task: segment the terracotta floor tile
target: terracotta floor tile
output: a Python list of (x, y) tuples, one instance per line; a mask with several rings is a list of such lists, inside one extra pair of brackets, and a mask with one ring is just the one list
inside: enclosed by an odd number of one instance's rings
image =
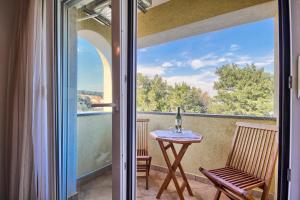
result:
[[(79, 200), (110, 200), (112, 195), (111, 186), (112, 186), (111, 179), (111, 172), (102, 176), (100, 176), (94, 180), (87, 183), (83, 185), (79, 188)], [(149, 190), (145, 189), (145, 178), (137, 178), (137, 200), (152, 200), (156, 199), (156, 195), (166, 175), (167, 174), (151, 170), (149, 181)], [(195, 181), (193, 180), (189, 180), (194, 195), (193, 197), (189, 196), (185, 190), (184, 195), (187, 200), (212, 200), (216, 191), (213, 186)], [(174, 200), (179, 199), (173, 183), (171, 182), (167, 190), (165, 190), (161, 197), (161, 200)], [(228, 198), (222, 195), (221, 200), (228, 200)]]

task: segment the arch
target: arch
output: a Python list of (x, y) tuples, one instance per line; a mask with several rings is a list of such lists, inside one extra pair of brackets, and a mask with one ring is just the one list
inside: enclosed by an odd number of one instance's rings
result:
[[(78, 36), (85, 39), (86, 40), (96, 47), (98, 53), (102, 63), (103, 67), (103, 94), (103, 98), (104, 102), (108, 103), (112, 102), (112, 67), (111, 50), (111, 46), (104, 37), (100, 34), (94, 31), (88, 30), (79, 30), (78, 32)], [(111, 111), (111, 108), (104, 108), (104, 111)]]

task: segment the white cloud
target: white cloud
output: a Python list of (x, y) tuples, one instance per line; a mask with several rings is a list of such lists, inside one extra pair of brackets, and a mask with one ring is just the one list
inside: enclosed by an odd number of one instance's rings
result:
[(234, 63), (238, 65), (242, 65), (251, 64), (253, 63), (253, 58), (252, 58), (248, 56), (236, 56), (236, 57), (233, 62)]
[(190, 65), (193, 69), (197, 69), (205, 67), (213, 66), (217, 66), (221, 64), (222, 63), (226, 62), (228, 59), (225, 57), (221, 56), (217, 56), (211, 53), (197, 59), (194, 59), (189, 61)]
[(234, 60), (234, 64), (235, 63), (239, 65), (253, 64), (258, 67), (261, 68), (269, 67), (270, 66), (274, 65), (274, 53), (272, 52), (268, 54), (260, 57), (241, 56), (237, 56), (237, 59)]
[(172, 60), (170, 61), (166, 61), (159, 65), (138, 65), (137, 68), (137, 72), (140, 73), (141, 73), (147, 76), (152, 77), (156, 75), (164, 75), (169, 70), (171, 70), (177, 67), (182, 67), (186, 66), (186, 62), (182, 61)]
[[(188, 84), (195, 87), (200, 88), (204, 91), (208, 92), (209, 95), (216, 95), (216, 92), (213, 88), (214, 81), (218, 79), (214, 72), (215, 68), (227, 64), (234, 63), (240, 66), (244, 66), (247, 64), (254, 64), (258, 67), (264, 68), (268, 68), (274, 64), (274, 53), (273, 51), (265, 55), (259, 56), (253, 56), (240, 54), (237, 52), (226, 52), (222, 54), (218, 55), (210, 53), (201, 57), (190, 60), (173, 60), (164, 62), (160, 65), (154, 65), (150, 66), (140, 65), (138, 67), (138, 72), (150, 77), (157, 75), (162, 76), (169, 84), (173, 85), (176, 83), (186, 82)], [(195, 70), (199, 74), (189, 75), (184, 75), (168, 76), (168, 72), (179, 67), (189, 67)], [(188, 68), (184, 70), (192, 70)], [(200, 70), (200, 68), (206, 68)]]
[(242, 55), (235, 52), (235, 53), (231, 52), (227, 52), (223, 54), (219, 55), (216, 55), (212, 53), (206, 55), (199, 58), (196, 58), (191, 60), (187, 62), (193, 69), (198, 69), (206, 67), (218, 67), (222, 65), (227, 64), (234, 63), (238, 65), (243, 66), (247, 64), (254, 64), (258, 67), (268, 67), (272, 65), (274, 65), (274, 53), (272, 50), (272, 52), (262, 56), (258, 56)]
[(191, 61), (191, 66), (195, 69), (197, 69), (205, 66), (205, 62), (200, 59), (195, 59)]
[(236, 51), (240, 49), (240, 46), (236, 44), (231, 44), (230, 47), (230, 51)]
[(149, 49), (145, 48), (141, 48), (143, 49), (138, 49), (139, 52), (145, 52)]
[(165, 74), (165, 73), (167, 69), (168, 68), (161, 66), (148, 66), (138, 65), (137, 68), (137, 72), (150, 77), (154, 77), (156, 75), (161, 75)]
[(170, 62), (164, 62), (162, 65), (162, 67), (167, 67), (165, 68), (171, 67), (174, 65)]
[(167, 61), (165, 62), (164, 62), (160, 65), (138, 65), (137, 68), (137, 72), (140, 73), (141, 73), (147, 76), (152, 77), (156, 75), (163, 75), (165, 74), (167, 70), (171, 70), (169, 69), (175, 66), (173, 65), (177, 63), (177, 61)]
[(271, 53), (260, 58), (253, 63), (258, 67), (263, 67), (261, 68), (267, 67), (271, 65), (274, 65), (274, 52)]
[(163, 78), (171, 85), (175, 85), (176, 83), (180, 83), (184, 82), (194, 87), (200, 88), (203, 91), (207, 92), (210, 96), (216, 95), (216, 90), (214, 90), (213, 85), (214, 85), (214, 81), (216, 81), (218, 77), (212, 72), (208, 72), (210, 71), (202, 73), (193, 75), (188, 75), (165, 77)]
[(181, 67), (185, 65), (184, 62), (180, 61), (176, 61), (175, 64), (176, 66)]

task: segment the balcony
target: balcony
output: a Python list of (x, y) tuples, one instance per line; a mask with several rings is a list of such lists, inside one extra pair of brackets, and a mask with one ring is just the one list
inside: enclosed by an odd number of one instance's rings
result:
[[(229, 112), (226, 107), (220, 110), (217, 103), (213, 110), (208, 111), (207, 104), (214, 102), (216, 93), (214, 86), (220, 76), (216, 70), (227, 64), (229, 69), (243, 69), (247, 66), (257, 65), (253, 71), (267, 68), (269, 82), (259, 82), (262, 87), (260, 95), (251, 93), (259, 89), (248, 87), (247, 93), (236, 93), (233, 99), (225, 99), (235, 105), (237, 97), (243, 97), (240, 103), (241, 107), (248, 102), (249, 96), (253, 100), (245, 110), (252, 111), (251, 115), (276, 115), (278, 111), (278, 32), (277, 2), (268, 0), (220, 2), (209, 1), (200, 3), (196, 1), (177, 1), (153, 0), (153, 7), (146, 12), (138, 12), (137, 39), (138, 52), (137, 75), (137, 109), (145, 106), (149, 110), (158, 110), (163, 112), (139, 112), (136, 118), (144, 118), (149, 119), (149, 132), (160, 129), (168, 129), (174, 125), (174, 113), (165, 113), (180, 105), (187, 105), (186, 102), (176, 102), (166, 106), (163, 101), (167, 99), (183, 99), (175, 93), (171, 96), (163, 96), (160, 92), (164, 86), (164, 94), (170, 94), (181, 89), (175, 88), (176, 84), (187, 83), (181, 88), (188, 88), (194, 93), (177, 93), (188, 99), (193, 95), (197, 101), (193, 101), (195, 105), (205, 105), (199, 109), (190, 112), (224, 113), (242, 113), (234, 110), (240, 106), (227, 106), (233, 110)], [(210, 182), (198, 170), (200, 166), (209, 169), (224, 167), (231, 147), (236, 122), (249, 122), (267, 124), (276, 124), (276, 119), (271, 117), (262, 117), (227, 115), (201, 114), (184, 114), (183, 119), (183, 127), (202, 134), (204, 138), (201, 143), (192, 144), (183, 158), (182, 164), (190, 183), (196, 199), (213, 199), (216, 191)], [(112, 119), (111, 110), (106, 108), (95, 112), (77, 114), (77, 135), (76, 139), (77, 147), (77, 169), (73, 169), (77, 174), (77, 189), (80, 199), (111, 199), (112, 191), (111, 175), (112, 157)], [(110, 23), (99, 23), (99, 17), (88, 16), (80, 11), (78, 15), (80, 19), (77, 25), (77, 35), (81, 39), (78, 44), (89, 42), (101, 63), (103, 73), (94, 74), (92, 70), (85, 70), (89, 63), (78, 68), (84, 78), (77, 83), (84, 82), (88, 79), (104, 88), (97, 92), (88, 93), (90, 88), (81, 91), (81, 100), (84, 105), (88, 95), (96, 97), (86, 104), (103, 103), (112, 102), (112, 85), (111, 30)], [(162, 153), (156, 141), (149, 136), (149, 153), (152, 157), (149, 190), (145, 190), (145, 180), (137, 177), (137, 199), (154, 199), (166, 174), (167, 170)], [(177, 199), (177, 193), (172, 183), (163, 195), (161, 199)], [(275, 173), (269, 197), (274, 200), (276, 195), (275, 181), (277, 176)], [(220, 93), (230, 93), (234, 92), (232, 85), (228, 83), (229, 87), (219, 88)], [(209, 33), (215, 34), (226, 29), (222, 34), (223, 44), (220, 38), (213, 40)], [(256, 25), (258, 29), (249, 29), (251, 24), (262, 20), (264, 25)], [(158, 92), (149, 89), (149, 85), (160, 81), (154, 88), (158, 88)], [(252, 83), (254, 78), (261, 75), (255, 75), (251, 78), (241, 82)], [(255, 40), (262, 37), (256, 37), (259, 33), (265, 35), (265, 40)], [(236, 43), (235, 38), (248, 43), (240, 45)], [(237, 89), (243, 91), (247, 85), (241, 84)], [(257, 198), (261, 195), (260, 191), (252, 191)], [(145, 84), (139, 84), (139, 77), (143, 80)], [(93, 69), (99, 71), (100, 67), (95, 65)], [(247, 50), (249, 42), (254, 46)], [(237, 77), (252, 77), (244, 74)], [(269, 32), (262, 28), (269, 26)], [(186, 39), (196, 38), (200, 39), (188, 41)], [(269, 50), (260, 52), (260, 48)], [(83, 72), (90, 72), (89, 76)], [(266, 98), (259, 99), (259, 95)], [(207, 44), (203, 41), (212, 41)], [(147, 97), (142, 100), (138, 97)], [(269, 91), (265, 90), (267, 84)], [(228, 199), (224, 196), (220, 199)], [(264, 112), (262, 107), (267, 108)], [(232, 31), (234, 27), (237, 32)], [(154, 105), (149, 106), (150, 102)]]
[[(250, 122), (266, 124), (276, 124), (276, 119), (268, 117), (237, 116), (202, 114), (185, 114), (183, 117), (183, 125), (185, 129), (190, 129), (201, 134), (205, 137), (201, 143), (191, 145), (182, 161), (182, 165), (190, 182), (195, 198), (190, 199), (213, 199), (216, 190), (211, 184), (197, 169), (201, 166), (208, 169), (219, 168), (225, 165), (231, 145), (233, 137), (236, 122)], [(78, 114), (77, 120), (78, 122), (77, 133), (78, 160), (77, 169), (77, 185), (80, 199), (111, 199), (111, 145), (111, 113), (103, 113), (86, 113)], [(149, 137), (149, 153), (152, 157), (152, 163), (150, 173), (149, 191), (145, 189), (145, 179), (137, 178), (137, 199), (154, 199), (165, 176), (167, 171), (164, 159), (156, 141)], [(167, 129), (173, 126), (174, 122), (174, 113), (158, 113), (150, 112), (148, 113), (138, 113), (137, 117), (150, 119), (149, 126), (149, 131), (160, 129)], [(173, 184), (171, 183), (168, 189), (162, 196), (163, 199), (177, 199), (177, 194)], [(269, 199), (274, 199), (275, 191), (275, 179), (274, 177), (270, 192)], [(258, 191), (254, 191), (255, 196), (259, 197), (261, 193)], [(223, 195), (221, 199), (228, 199)]]

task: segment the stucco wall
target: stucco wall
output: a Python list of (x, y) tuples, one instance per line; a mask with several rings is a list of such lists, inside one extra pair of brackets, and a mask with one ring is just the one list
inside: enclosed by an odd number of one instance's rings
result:
[(77, 153), (78, 157), (77, 164), (77, 177), (80, 177), (111, 164), (112, 160), (112, 117), (111, 113), (100, 113), (96, 114), (79, 114), (77, 118)]
[[(201, 176), (199, 170), (199, 166), (209, 169), (224, 167), (231, 147), (235, 126), (235, 122), (250, 122), (268, 124), (276, 124), (276, 120), (266, 119), (265, 120), (259, 119), (228, 117), (221, 117), (194, 115), (196, 116), (183, 116), (183, 128), (195, 131), (203, 135), (204, 139), (201, 143), (191, 145), (187, 151), (182, 161), (182, 164), (185, 172)], [(165, 114), (161, 115), (155, 114), (138, 114), (138, 118), (146, 118), (150, 119), (149, 126), (149, 131), (161, 129), (167, 129), (174, 126), (174, 114)], [(149, 138), (149, 153), (152, 157), (152, 164), (155, 165), (166, 167), (160, 148), (157, 142), (151, 138)], [(271, 189), (271, 193), (274, 193), (274, 178)], [(179, 146), (175, 147), (179, 150)]]
[[(88, 30), (93, 31), (100, 34), (107, 40), (107, 42), (111, 44), (111, 27), (106, 26), (101, 24), (93, 19), (89, 19), (77, 23), (77, 27), (78, 31), (83, 30)], [(78, 14), (78, 18), (81, 18), (85, 16), (85, 14), (80, 12)]]
[(204, 20), (212, 17), (238, 10), (270, 1), (271, 0), (236, 0), (232, 1), (216, 0), (213, 1), (209, 0), (172, 0), (151, 9), (145, 14), (141, 12), (138, 15), (138, 37), (142, 37), (167, 30), (198, 21)]
[[(190, 116), (183, 116), (183, 127), (202, 134), (205, 137), (201, 143), (191, 145), (182, 161), (183, 167), (187, 173), (193, 174), (201, 176), (198, 169), (201, 166), (209, 169), (221, 167), (225, 165), (231, 145), (235, 127), (235, 123), (239, 121), (269, 124), (276, 124), (276, 120), (267, 118), (263, 119), (261, 118), (257, 119), (244, 117), (217, 116), (203, 115), (192, 115)], [(78, 130), (77, 136), (78, 148), (78, 167), (77, 176), (80, 177), (111, 164), (111, 150), (112, 148), (111, 143), (112, 139), (111, 134), (111, 125), (112, 119), (111, 113), (100, 113), (96, 114), (81, 114), (77, 116)], [(138, 113), (137, 118), (146, 118), (150, 119), (149, 126), (149, 131), (160, 129), (168, 129), (174, 125), (174, 114)], [(149, 137), (149, 152), (152, 157), (152, 164), (155, 165), (166, 167), (162, 154), (156, 141)], [(274, 181), (271, 189), (271, 193), (274, 193)], [(176, 146), (177, 150), (180, 146)]]

